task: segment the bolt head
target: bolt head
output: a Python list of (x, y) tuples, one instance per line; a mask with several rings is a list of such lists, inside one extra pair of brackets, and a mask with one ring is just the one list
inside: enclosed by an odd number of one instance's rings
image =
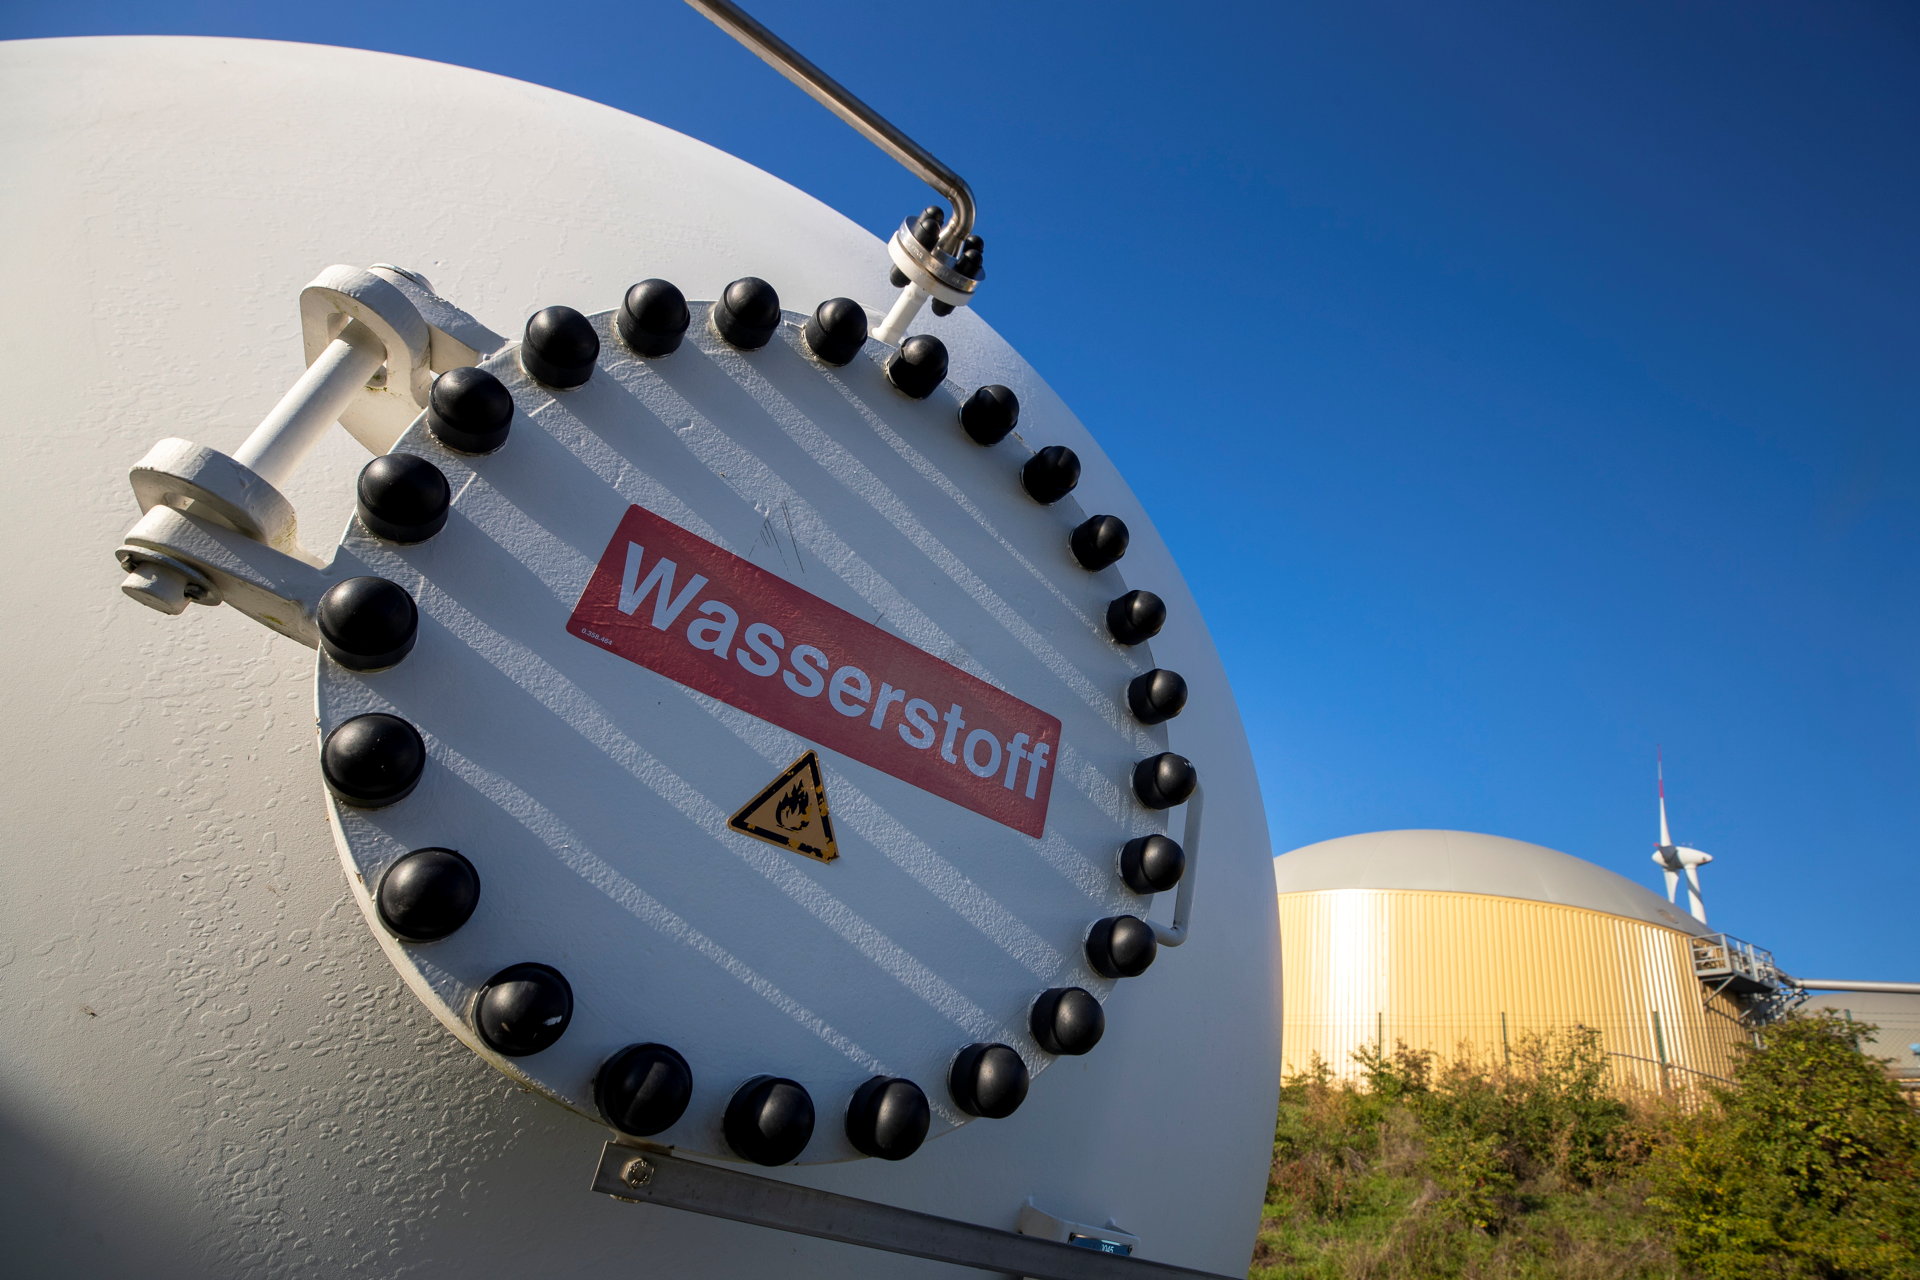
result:
[(1160, 724), (1180, 714), (1187, 702), (1188, 690), (1184, 677), (1170, 670), (1156, 668), (1133, 678), (1128, 687), (1128, 701), (1135, 718), (1144, 724)]
[(333, 795), (344, 803), (361, 808), (380, 808), (397, 802), (413, 792), (425, 769), (427, 753), (419, 732), (407, 721), (388, 713), (368, 713), (348, 719), (328, 733), (322, 745), (321, 762), (324, 781)]
[(931, 249), (935, 247), (946, 220), (946, 211), (938, 206), (927, 206), (917, 217), (913, 226), (913, 234), (916, 241), (924, 248)]
[(753, 1078), (740, 1087), (730, 1101), (723, 1116), (723, 1136), (736, 1156), (767, 1167), (785, 1164), (797, 1158), (809, 1143), (816, 1119), (812, 1101), (805, 1088), (793, 1080), (765, 1075)]
[(1042, 449), (1032, 455), (1024, 465), (1021, 474), (1022, 485), (1031, 498), (1044, 505), (1051, 504), (1066, 496), (1076, 487), (1081, 475), (1081, 464), (1075, 452), (1066, 446), (1054, 445)]
[(1113, 979), (1139, 976), (1152, 964), (1157, 954), (1157, 935), (1150, 924), (1132, 915), (1119, 915), (1100, 920), (1091, 927), (1084, 947), (1090, 966), (1102, 976)]
[(693, 1080), (690, 1068), (680, 1053), (663, 1044), (644, 1043), (627, 1046), (604, 1061), (595, 1078), (595, 1101), (604, 1119), (617, 1130), (635, 1136), (650, 1136), (663, 1131), (678, 1121), (686, 1110), (692, 1096)]
[(1050, 1054), (1072, 1056), (1084, 1055), (1095, 1047), (1104, 1034), (1104, 1012), (1099, 1003), (1090, 993), (1079, 987), (1049, 989), (1037, 999), (1030, 1010), (1029, 1029), (1042, 1049)]
[(373, 897), (382, 923), (400, 940), (411, 943), (429, 943), (449, 937), (469, 920), (480, 898), (480, 879), (472, 863), (453, 849), (423, 848), (402, 856), (381, 877)]
[(323, 652), (346, 669), (362, 672), (383, 670), (397, 664), (412, 650), (418, 633), (418, 611), (412, 596), (395, 582), (376, 576), (359, 576), (337, 583), (322, 595), (315, 611)]
[(1095, 571), (1111, 566), (1123, 557), (1128, 547), (1130, 538), (1127, 526), (1119, 517), (1111, 515), (1094, 515), (1074, 529), (1070, 537), (1070, 548), (1077, 562), (1086, 570)]
[(521, 365), (529, 375), (551, 389), (562, 390), (580, 387), (591, 378), (600, 351), (600, 339), (591, 322), (580, 312), (570, 307), (556, 305), (539, 310), (527, 322), (520, 354)]
[(501, 447), (507, 439), (514, 411), (512, 396), (494, 375), (475, 366), (449, 370), (436, 378), (431, 389), (427, 423), (433, 436), (450, 449), (469, 454), (487, 454)]
[(372, 459), (362, 470), (356, 484), (357, 513), (364, 526), (377, 537), (404, 545), (421, 542), (437, 534), (445, 525), (450, 509), (451, 490), (443, 472), (427, 459), (408, 453), (392, 453)]
[(984, 1042), (968, 1045), (955, 1059), (949, 1071), (949, 1092), (956, 1105), (969, 1114), (985, 1118), (1000, 1119), (1012, 1115), (1023, 1102), (1029, 1087), (1029, 1073), (1018, 1053), (1005, 1044)]
[(1176, 887), (1183, 875), (1185, 867), (1185, 855), (1181, 846), (1169, 837), (1157, 833), (1132, 839), (1123, 846), (1120, 857), (1120, 873), (1124, 883), (1135, 893), (1150, 894), (1168, 891)]
[(924, 399), (933, 393), (945, 379), (948, 369), (948, 354), (944, 343), (933, 335), (919, 334), (906, 338), (898, 351), (887, 361), (886, 372), (889, 381), (904, 394), (915, 399)]
[(919, 1149), (930, 1127), (930, 1108), (924, 1092), (911, 1080), (896, 1077), (874, 1076), (859, 1087), (849, 1104), (845, 1119), (845, 1131), (851, 1144), (863, 1154), (887, 1160), (903, 1160)]
[(995, 383), (977, 389), (962, 406), (960, 417), (963, 429), (974, 442), (983, 446), (991, 446), (1003, 439), (1018, 426), (1020, 407), (1017, 395), (1009, 388)]
[(821, 303), (804, 327), (803, 333), (808, 346), (816, 358), (829, 365), (840, 367), (849, 363), (859, 354), (867, 339), (869, 326), (865, 310), (849, 298), (832, 298)]
[(669, 281), (650, 277), (631, 286), (627, 292), (616, 318), (616, 327), (623, 341), (637, 355), (648, 358), (664, 357), (678, 349), (690, 324), (690, 313), (683, 292)]
[(526, 1057), (552, 1047), (565, 1033), (573, 1012), (573, 997), (569, 983), (558, 970), (540, 963), (520, 963), (502, 970), (487, 981), (476, 998), (472, 1021), (481, 1039), (494, 1051), (506, 1057)]
[(1133, 774), (1134, 790), (1140, 801), (1150, 809), (1162, 810), (1182, 804), (1191, 796), (1197, 785), (1197, 772), (1188, 758), (1172, 752), (1163, 752), (1142, 760), (1135, 767)]
[(728, 285), (712, 308), (711, 321), (718, 334), (732, 346), (742, 350), (759, 350), (771, 340), (781, 321), (780, 301), (774, 287), (761, 278), (748, 276), (737, 280)]
[(1166, 621), (1166, 608), (1162, 599), (1150, 591), (1132, 590), (1110, 602), (1107, 612), (1108, 631), (1118, 643), (1125, 645), (1139, 644), (1158, 634)]

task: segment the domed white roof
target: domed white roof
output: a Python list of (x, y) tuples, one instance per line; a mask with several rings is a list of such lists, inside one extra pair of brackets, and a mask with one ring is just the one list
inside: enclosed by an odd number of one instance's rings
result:
[(1538, 845), (1493, 835), (1447, 830), (1415, 829), (1356, 834), (1316, 843), (1275, 858), (1274, 871), (1278, 893), (1290, 893), (1337, 889), (1406, 889), (1502, 896), (1586, 908), (1697, 934), (1712, 931), (1655, 893), (1593, 863)]

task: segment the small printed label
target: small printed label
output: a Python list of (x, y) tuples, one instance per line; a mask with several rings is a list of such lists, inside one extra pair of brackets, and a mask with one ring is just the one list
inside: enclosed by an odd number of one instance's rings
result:
[(568, 622), (571, 635), (1032, 837), (1043, 834), (1060, 734), (1058, 719), (643, 508), (634, 505), (623, 517)]
[(787, 768), (733, 816), (728, 824), (732, 829), (823, 862), (831, 862), (838, 857), (825, 790), (816, 753), (809, 751)]

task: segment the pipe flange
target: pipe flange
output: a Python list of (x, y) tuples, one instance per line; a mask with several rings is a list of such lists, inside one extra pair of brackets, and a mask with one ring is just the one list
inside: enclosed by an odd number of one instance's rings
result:
[(189, 513), (276, 548), (292, 547), (296, 539), (295, 512), (289, 500), (256, 472), (221, 452), (178, 438), (168, 438), (157, 443), (130, 471), (129, 480), (142, 513), (163, 506)]
[(911, 220), (903, 221), (887, 246), (893, 265), (934, 300), (956, 307), (968, 305), (980, 282), (960, 272), (955, 259), (937, 249), (921, 245), (915, 237)]

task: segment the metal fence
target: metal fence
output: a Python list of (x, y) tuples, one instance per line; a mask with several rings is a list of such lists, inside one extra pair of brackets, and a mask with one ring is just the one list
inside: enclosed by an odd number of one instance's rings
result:
[(1753, 1041), (1753, 1032), (1729, 1018), (1717, 1037), (1727, 1049), (1706, 1066), (1689, 1064), (1675, 1050), (1660, 1009), (1648, 1008), (1636, 1017), (1565, 1021), (1501, 1013), (1490, 1015), (1402, 1014), (1380, 1009), (1371, 1019), (1283, 1019), (1282, 1061), (1289, 1076), (1308, 1072), (1316, 1053), (1335, 1079), (1359, 1079), (1363, 1073), (1354, 1051), (1391, 1052), (1398, 1046), (1429, 1052), (1437, 1069), (1458, 1063), (1489, 1070), (1531, 1069), (1540, 1059), (1564, 1050), (1580, 1035), (1591, 1035), (1606, 1059), (1612, 1084), (1619, 1091), (1676, 1094), (1731, 1081), (1727, 1073), (1707, 1068), (1731, 1063), (1731, 1046)]

